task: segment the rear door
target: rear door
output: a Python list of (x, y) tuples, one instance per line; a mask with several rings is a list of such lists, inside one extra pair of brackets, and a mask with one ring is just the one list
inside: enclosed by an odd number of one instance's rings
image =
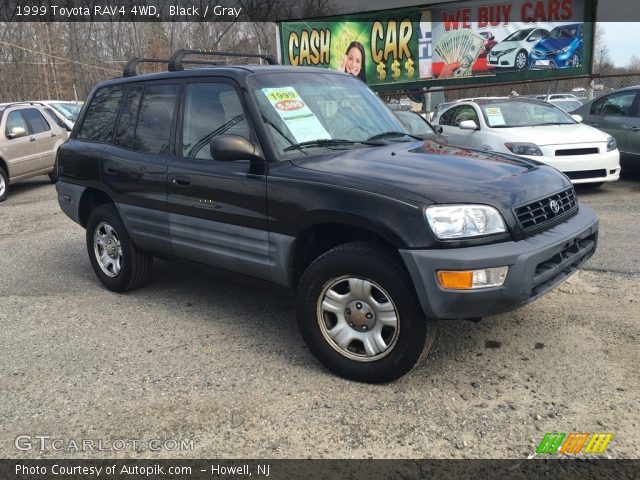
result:
[(168, 171), (168, 206), (173, 253), (179, 257), (264, 279), (269, 279), (269, 256), (266, 205), (266, 163), (254, 163), (249, 160), (220, 161), (212, 157), (210, 146), (212, 140), (219, 135), (230, 134), (239, 135), (257, 143), (240, 90), (233, 80), (220, 77), (189, 80), (185, 85), (177, 133), (178, 141), (175, 155), (171, 160)]
[(36, 139), (36, 145), (38, 153), (38, 161), (35, 170), (41, 170), (48, 169), (54, 165), (55, 161), (55, 146), (58, 139), (58, 128), (54, 130), (49, 122), (37, 108), (27, 108), (22, 111), (23, 116), (27, 122), (32, 137)]

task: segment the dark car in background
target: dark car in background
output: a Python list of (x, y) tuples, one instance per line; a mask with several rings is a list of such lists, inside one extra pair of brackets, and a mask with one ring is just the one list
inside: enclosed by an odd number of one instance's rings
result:
[(548, 38), (543, 39), (534, 46), (529, 55), (529, 64), (531, 69), (547, 69), (575, 67), (581, 66), (583, 61), (583, 23), (572, 24), (559, 26), (551, 31)]
[(623, 171), (640, 171), (640, 85), (621, 89), (605, 95), (586, 103), (570, 113), (582, 116), (583, 122), (606, 132), (615, 137), (620, 153), (620, 160)]

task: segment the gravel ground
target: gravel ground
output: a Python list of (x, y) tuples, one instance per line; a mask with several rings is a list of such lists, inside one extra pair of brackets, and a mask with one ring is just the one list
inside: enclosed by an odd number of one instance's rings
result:
[[(481, 323), (454, 321), (441, 323), (439, 337), (425, 362), (399, 381), (377, 387), (342, 380), (323, 369), (306, 348), (295, 326), (292, 295), (255, 281), (246, 281), (186, 263), (156, 261), (149, 286), (123, 296), (104, 290), (91, 270), (84, 243), (84, 231), (58, 210), (54, 187), (43, 177), (13, 186), (8, 200), (0, 206), (0, 367), (0, 458), (74, 457), (198, 458), (525, 458), (531, 455), (546, 432), (614, 432), (605, 455), (615, 458), (640, 458), (639, 372), (640, 306), (640, 216), (638, 212), (640, 177), (631, 177), (599, 189), (578, 188), (579, 199), (597, 209), (601, 219), (600, 249), (586, 267), (557, 290), (517, 311), (484, 319)], [(101, 440), (111, 451), (68, 448), (69, 441)], [(40, 449), (35, 434), (63, 440), (65, 450)], [(34, 447), (23, 452), (14, 446), (15, 437), (28, 434)], [(113, 449), (118, 439), (141, 441), (124, 449)], [(148, 440), (164, 440), (162, 450), (152, 451)], [(193, 446), (177, 451), (171, 440)]]

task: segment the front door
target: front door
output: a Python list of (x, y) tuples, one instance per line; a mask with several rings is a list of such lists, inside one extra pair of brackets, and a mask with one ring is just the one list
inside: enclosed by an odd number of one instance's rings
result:
[(220, 161), (212, 157), (209, 145), (216, 136), (226, 134), (240, 135), (255, 142), (255, 136), (245, 113), (239, 89), (232, 80), (206, 78), (187, 82), (183, 95), (181, 121), (178, 126), (176, 152), (169, 165), (168, 174), (168, 206), (172, 247), (175, 255), (212, 266), (265, 279), (269, 279), (269, 256), (266, 205), (266, 164), (248, 160)]

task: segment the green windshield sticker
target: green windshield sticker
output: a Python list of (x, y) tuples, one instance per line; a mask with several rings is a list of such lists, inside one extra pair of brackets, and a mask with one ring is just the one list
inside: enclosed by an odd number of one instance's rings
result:
[(329, 134), (316, 116), (304, 102), (293, 87), (287, 86), (288, 87), (268, 88), (263, 88), (262, 90), (280, 117), (284, 122), (295, 138), (298, 143), (321, 139), (332, 139), (331, 135)]
[(484, 109), (487, 116), (487, 121), (488, 119), (489, 126), (493, 127), (498, 126), (505, 125), (505, 121), (500, 108), (496, 107), (487, 107)]

